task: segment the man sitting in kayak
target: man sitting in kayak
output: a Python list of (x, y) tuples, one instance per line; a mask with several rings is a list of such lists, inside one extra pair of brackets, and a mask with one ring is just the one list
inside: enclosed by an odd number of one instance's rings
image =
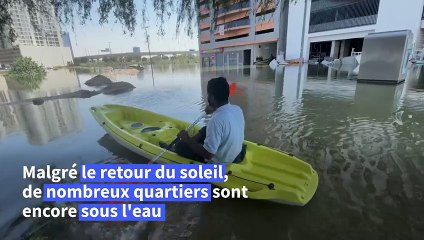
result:
[(182, 156), (199, 161), (217, 164), (224, 164), (237, 162), (243, 159), (244, 155), (244, 148), (243, 144), (244, 138), (244, 127), (245, 125), (243, 112), (240, 107), (229, 103), (229, 85), (226, 79), (222, 77), (210, 79), (207, 86), (208, 102), (209, 106), (204, 110), (209, 114), (213, 114), (207, 125), (200, 130), (194, 137), (190, 137), (185, 129), (179, 133), (180, 140), (175, 147), (175, 152)]

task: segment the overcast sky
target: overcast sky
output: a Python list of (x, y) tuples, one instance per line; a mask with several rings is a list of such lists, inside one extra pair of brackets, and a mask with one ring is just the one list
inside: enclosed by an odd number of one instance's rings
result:
[[(144, 31), (141, 27), (141, 23), (140, 8), (138, 8), (139, 16), (137, 20), (138, 23), (134, 35), (130, 36), (128, 33), (124, 35), (122, 26), (112, 22), (101, 26), (97, 23), (99, 18), (96, 11), (93, 11), (92, 21), (87, 21), (85, 25), (79, 25), (79, 21), (75, 23), (75, 31), (68, 26), (63, 26), (62, 29), (69, 32), (75, 56), (81, 56), (98, 54), (101, 49), (108, 48), (110, 43), (112, 53), (125, 52), (131, 52), (134, 46), (140, 47), (142, 51), (147, 51), (147, 44), (145, 38)], [(166, 32), (166, 36), (157, 36), (158, 29), (156, 17), (152, 7), (149, 6), (149, 26), (148, 30), (150, 35), (150, 47), (151, 51), (181, 50), (198, 49), (198, 44), (197, 31), (191, 39), (182, 28), (178, 36), (176, 34), (176, 16), (172, 16), (165, 28)]]

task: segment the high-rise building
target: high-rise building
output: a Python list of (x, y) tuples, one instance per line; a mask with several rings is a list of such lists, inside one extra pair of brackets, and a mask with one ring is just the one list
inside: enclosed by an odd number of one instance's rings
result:
[(10, 9), (11, 17), (13, 21), (13, 27), (18, 38), (12, 43), (6, 39), (4, 42), (8, 42), (8, 44), (0, 47), (5, 48), (10, 48), (13, 46), (56, 46), (58, 47), (63, 46), (62, 41), (60, 30), (60, 26), (54, 16), (55, 16), (53, 7), (49, 8), (48, 14), (38, 14), (32, 17), (22, 4), (13, 4)]
[(67, 32), (62, 32), (61, 35), (63, 42), (63, 46), (65, 47), (69, 47), (71, 51), (72, 57), (73, 59), (74, 57), (73, 50), (71, 42), (69, 33)]
[(17, 38), (12, 42), (6, 37), (0, 40), (0, 63), (5, 64), (13, 64), (17, 57), (22, 56), (28, 56), (47, 67), (58, 66), (62, 66), (72, 62), (72, 54), (70, 48), (63, 45), (60, 27), (54, 12), (53, 6), (48, 7), (48, 14), (30, 14), (24, 5), (18, 3), (14, 3), (9, 10), (13, 22), (12, 26), (16, 34)]

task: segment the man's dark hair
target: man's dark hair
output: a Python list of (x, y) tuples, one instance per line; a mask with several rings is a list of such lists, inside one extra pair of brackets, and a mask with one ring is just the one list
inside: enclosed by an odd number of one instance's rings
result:
[(216, 78), (212, 78), (208, 83), (207, 88), (208, 95), (209, 94), (213, 95), (215, 100), (218, 102), (225, 103), (223, 102), (228, 102), (229, 94), (229, 85), (227, 81), (224, 77), (220, 77)]

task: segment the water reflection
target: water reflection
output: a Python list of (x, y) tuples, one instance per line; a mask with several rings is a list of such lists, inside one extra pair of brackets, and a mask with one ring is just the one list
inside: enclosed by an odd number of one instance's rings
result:
[(11, 85), (15, 86), (15, 88), (26, 89), (31, 90), (38, 89), (46, 76), (43, 74), (37, 74), (29, 75), (25, 74), (22, 74), (18, 75), (6, 76)]
[(394, 121), (400, 120), (400, 116), (396, 114), (400, 108), (400, 102), (402, 94), (404, 90), (404, 84), (396, 86), (370, 84), (358, 83), (355, 90), (354, 107), (354, 112), (360, 117), (364, 117), (373, 119), (375, 121), (382, 121), (384, 122), (389, 120), (392, 116)]
[[(47, 102), (42, 106), (36, 106), (28, 104), (6, 105), (0, 106), (0, 139), (4, 138), (11, 133), (23, 131), (26, 135), (29, 143), (36, 145), (42, 145), (68, 134), (81, 131), (81, 121), (77, 101), (73, 99), (61, 99), (54, 101)], [(66, 69), (62, 69), (55, 71), (50, 71), (40, 88), (34, 91), (22, 90), (15, 90), (9, 86), (5, 78), (0, 76), (1, 88), (0, 90), (1, 102), (17, 102), (36, 97), (45, 97), (63, 94), (79, 88), (80, 84), (76, 74)]]
[[(377, 229), (383, 230), (383, 223), (395, 228), (404, 237), (411, 236), (402, 229), (421, 224), (417, 219), (417, 208), (424, 210), (418, 204), (423, 200), (424, 170), (422, 163), (424, 147), (422, 123), (424, 116), (423, 94), (417, 94), (417, 84), (408, 84), (414, 80), (412, 71), (406, 84), (395, 86), (364, 84), (358, 84), (349, 77), (347, 72), (339, 71), (319, 65), (288, 66), (275, 69), (275, 84), (267, 84), (267, 73), (258, 74), (257, 69), (252, 69), (253, 74), (260, 76), (250, 80), (244, 76), (237, 76), (237, 72), (217, 72), (229, 79), (238, 79), (237, 84), (247, 93), (245, 96), (235, 95), (231, 101), (241, 105), (247, 118), (246, 129), (246, 136), (255, 141), (293, 153), (312, 164), (320, 172), (320, 186), (315, 201), (321, 201), (319, 196), (326, 198), (333, 208), (313, 204), (315, 210), (320, 212), (316, 219), (329, 218), (341, 210), (357, 223), (361, 219), (370, 226), (361, 225), (361, 230), (371, 233)], [(316, 235), (304, 233), (294, 224), (289, 224), (300, 239)], [(345, 236), (353, 236), (347, 230), (348, 222), (339, 233)], [(393, 214), (403, 217), (404, 222), (399, 222), (389, 216)], [(212, 208), (209, 216), (204, 216), (205, 221), (212, 221), (214, 214)], [(202, 74), (203, 83), (213, 76)], [(381, 232), (376, 231), (370, 238), (377, 238)], [(233, 230), (228, 229), (228, 234), (240, 235)], [(405, 216), (405, 203), (410, 207)], [(303, 221), (309, 221), (313, 216), (304, 217)], [(243, 219), (234, 216), (234, 222)], [(397, 207), (398, 212), (390, 208)], [(249, 231), (243, 230), (242, 235)], [(361, 217), (366, 212), (366, 218)], [(317, 227), (312, 223), (311, 228)]]
[(409, 81), (407, 82), (411, 87), (416, 89), (420, 91), (423, 91), (424, 89), (424, 74), (423, 65), (417, 65), (416, 67), (415, 65), (409, 73), (407, 77), (409, 77)]

